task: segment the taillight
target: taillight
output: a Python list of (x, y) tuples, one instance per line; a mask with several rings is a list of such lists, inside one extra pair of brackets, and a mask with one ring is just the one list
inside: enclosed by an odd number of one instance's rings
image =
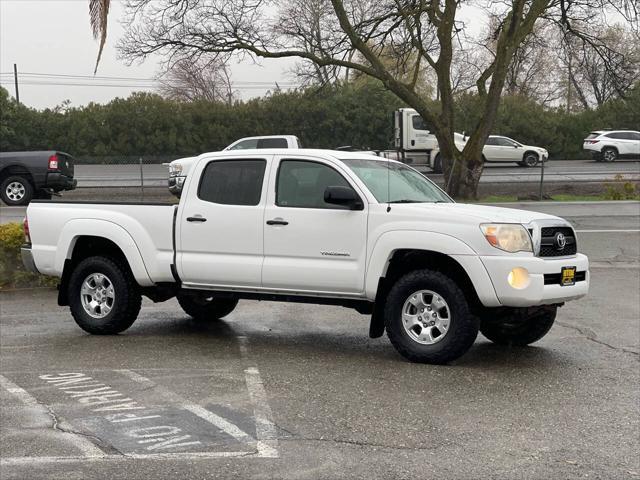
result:
[(48, 162), (48, 169), (51, 170), (57, 170), (58, 168), (59, 161), (58, 156), (54, 154), (55, 155), (50, 156)]
[(591, 144), (595, 144), (599, 142), (599, 140), (586, 140), (586, 143)]
[(28, 220), (26, 216), (25, 217), (23, 221), (23, 229), (25, 238), (25, 242), (29, 244), (31, 243), (30, 233), (29, 228)]

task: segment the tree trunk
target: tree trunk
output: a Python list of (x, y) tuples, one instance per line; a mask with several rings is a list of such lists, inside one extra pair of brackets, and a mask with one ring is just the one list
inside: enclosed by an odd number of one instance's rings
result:
[(477, 190), (480, 177), (482, 173), (483, 166), (482, 155), (482, 145), (467, 148), (461, 153), (457, 148), (454, 142), (446, 141), (441, 141), (439, 138), (440, 153), (443, 163), (443, 169), (445, 182), (444, 188), (452, 197), (460, 199), (477, 199)]

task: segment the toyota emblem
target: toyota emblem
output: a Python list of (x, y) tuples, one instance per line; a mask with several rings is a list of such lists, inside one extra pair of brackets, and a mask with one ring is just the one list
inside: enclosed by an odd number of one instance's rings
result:
[(566, 244), (566, 238), (564, 234), (560, 232), (557, 232), (555, 236), (554, 242), (557, 249), (558, 250), (562, 250), (565, 248)]

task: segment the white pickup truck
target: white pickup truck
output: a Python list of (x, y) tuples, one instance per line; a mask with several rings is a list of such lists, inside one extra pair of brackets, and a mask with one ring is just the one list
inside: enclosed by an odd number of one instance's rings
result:
[[(290, 135), (271, 135), (267, 136), (244, 137), (232, 143), (223, 149), (223, 151), (246, 150), (248, 149), (301, 148), (300, 140), (296, 136)], [(191, 168), (196, 161), (198, 157), (187, 157), (174, 160), (168, 164), (169, 169), (168, 188), (171, 193), (180, 198), (185, 180)]]
[(571, 225), (561, 218), (527, 211), (455, 203), (431, 181), (407, 165), (371, 155), (335, 151), (278, 149), (215, 152), (198, 156), (186, 181), (179, 205), (84, 202), (32, 201), (24, 224), (27, 241), (22, 250), (24, 264), (33, 271), (61, 277), (58, 304), (68, 305), (79, 327), (93, 334), (116, 334), (130, 327), (139, 313), (142, 294), (157, 302), (176, 297), (186, 313), (197, 319), (212, 320), (231, 314), (240, 299), (266, 300), (341, 305), (371, 316), (369, 336), (380, 337), (385, 329), (392, 343), (403, 356), (416, 362), (443, 363), (456, 359), (470, 348), (479, 332), (497, 344), (524, 345), (540, 340), (552, 327), (558, 306), (587, 294), (589, 282), (588, 258), (577, 252), (577, 237)]

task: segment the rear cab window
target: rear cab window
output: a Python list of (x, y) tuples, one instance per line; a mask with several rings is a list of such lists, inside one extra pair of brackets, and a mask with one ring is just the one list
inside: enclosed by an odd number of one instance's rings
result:
[(266, 166), (266, 159), (243, 159), (241, 160), (213, 160), (208, 163), (203, 170), (198, 188), (198, 198), (204, 201), (218, 204), (229, 205), (255, 206), (260, 203)]
[(288, 141), (284, 138), (266, 138), (258, 140), (258, 148), (267, 148), (265, 149), (274, 148), (288, 148)]

